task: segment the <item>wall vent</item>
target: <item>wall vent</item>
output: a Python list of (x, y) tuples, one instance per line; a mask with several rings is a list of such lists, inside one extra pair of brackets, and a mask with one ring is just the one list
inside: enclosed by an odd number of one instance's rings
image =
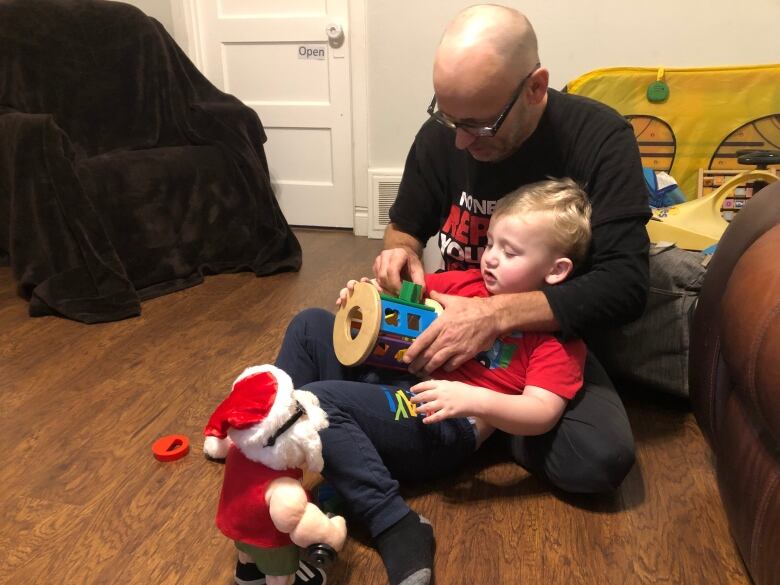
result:
[(385, 227), (390, 223), (389, 216), (389, 210), (396, 198), (401, 180), (401, 170), (369, 170), (371, 181), (371, 200), (369, 208), (369, 238), (379, 238), (383, 236)]

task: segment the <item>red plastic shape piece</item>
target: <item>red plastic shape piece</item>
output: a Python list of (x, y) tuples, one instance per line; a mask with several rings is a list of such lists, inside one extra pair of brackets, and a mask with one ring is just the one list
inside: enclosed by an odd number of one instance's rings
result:
[(155, 457), (160, 461), (167, 462), (177, 460), (185, 456), (189, 451), (189, 439), (183, 435), (169, 435), (159, 439), (153, 444), (152, 449)]

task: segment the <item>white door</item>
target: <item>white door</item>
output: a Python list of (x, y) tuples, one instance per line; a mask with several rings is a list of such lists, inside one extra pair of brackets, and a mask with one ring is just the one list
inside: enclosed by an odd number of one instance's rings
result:
[(199, 0), (196, 5), (203, 73), (220, 89), (235, 96), (258, 112), (268, 138), (265, 149), (276, 194), (288, 222), (293, 225), (339, 227), (353, 227), (353, 191), (349, 67), (348, 0)]

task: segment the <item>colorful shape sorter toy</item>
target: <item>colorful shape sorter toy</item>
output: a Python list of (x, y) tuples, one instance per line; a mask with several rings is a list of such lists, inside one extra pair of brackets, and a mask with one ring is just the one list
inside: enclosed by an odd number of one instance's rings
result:
[(430, 299), (421, 302), (421, 286), (404, 280), (399, 296), (395, 297), (380, 293), (372, 283), (358, 282), (347, 301), (336, 314), (333, 333), (334, 348), (338, 359), (344, 366), (355, 366), (363, 363), (380, 367), (406, 370), (407, 365), (402, 362), (403, 354), (411, 344), (435, 319), (442, 309), (441, 305)]

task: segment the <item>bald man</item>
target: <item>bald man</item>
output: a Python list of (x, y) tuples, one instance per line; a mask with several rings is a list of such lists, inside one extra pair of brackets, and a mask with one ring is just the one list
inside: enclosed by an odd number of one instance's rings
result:
[[(452, 369), (491, 345), (498, 336), (515, 331), (552, 331), (567, 337), (584, 337), (591, 331), (617, 325), (640, 315), (645, 302), (648, 272), (648, 241), (644, 225), (650, 214), (637, 146), (629, 123), (604, 105), (548, 89), (548, 72), (540, 64), (535, 33), (525, 17), (512, 9), (482, 5), (462, 11), (447, 28), (436, 53), (431, 118), (421, 127), (410, 152), (385, 239), (387, 249), (375, 260), (375, 273), (383, 289), (397, 290), (402, 276), (423, 284), (420, 256), (426, 240), (437, 232), (447, 269), (477, 267), (486, 242), (487, 226), (497, 200), (519, 186), (551, 177), (571, 177), (585, 186), (591, 200), (593, 245), (588, 260), (574, 278), (545, 291), (474, 299), (432, 294), (446, 309), (407, 351), (413, 371), (424, 374), (443, 365)], [(333, 315), (319, 309), (299, 313), (290, 324), (275, 364), (291, 375), (295, 386), (315, 393), (329, 416), (330, 426), (321, 432), (325, 477), (350, 507), (350, 518), (365, 523), (384, 562), (391, 585), (426, 585), (432, 577), (435, 540), (432, 525), (405, 504), (397, 481), (431, 479), (457, 470), (479, 446), (474, 426), (467, 418), (455, 418), (446, 423), (425, 424), (402, 397), (417, 377), (367, 368), (344, 368), (336, 360), (332, 345)], [(586, 385), (567, 405), (562, 419), (551, 432), (534, 437), (508, 437), (516, 461), (561, 489), (573, 492), (602, 492), (616, 489), (635, 462), (633, 439), (626, 413), (606, 373), (590, 355), (586, 364)]]
[[(526, 17), (513, 9), (489, 4), (465, 9), (447, 27), (436, 53), (433, 71), (434, 97), (428, 109), (430, 118), (420, 130), (409, 153), (402, 180), (385, 235), (385, 249), (374, 262), (374, 273), (383, 289), (397, 291), (402, 277), (423, 283), (421, 259), (424, 243), (436, 233), (446, 270), (477, 267), (486, 242), (486, 227), (496, 201), (518, 186), (551, 177), (570, 177), (585, 187), (591, 200), (593, 241), (588, 262), (566, 283), (536, 292), (471, 299), (432, 293), (446, 310), (411, 346), (404, 356), (412, 371), (425, 375), (441, 367), (451, 371), (486, 348), (500, 335), (513, 331), (554, 331), (566, 337), (593, 338), (595, 334), (638, 318), (645, 305), (648, 283), (648, 238), (644, 226), (650, 215), (638, 149), (631, 126), (613, 110), (599, 103), (548, 88), (549, 72), (540, 65), (536, 36)], [(634, 463), (634, 446), (627, 416), (613, 385), (593, 355), (588, 356), (585, 385), (557, 428), (542, 437), (511, 437), (512, 453), (518, 462), (568, 492), (597, 492), (616, 488)]]

